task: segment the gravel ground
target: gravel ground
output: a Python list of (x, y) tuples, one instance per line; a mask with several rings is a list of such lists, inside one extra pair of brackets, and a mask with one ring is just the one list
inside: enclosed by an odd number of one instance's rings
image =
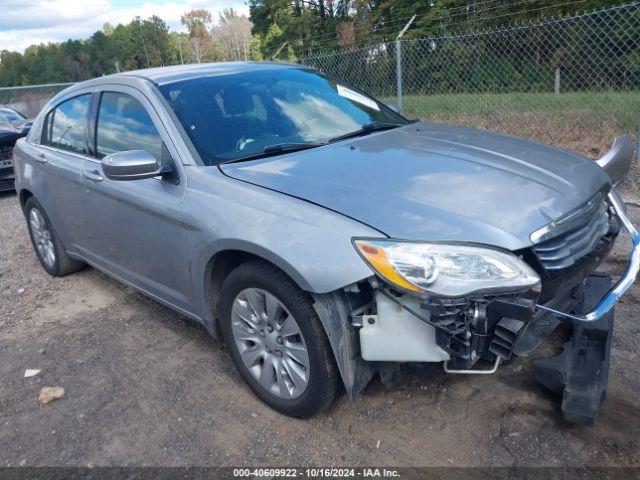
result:
[[(512, 466), (640, 466), (640, 367), (638, 349), (640, 289), (636, 285), (620, 303), (617, 312), (608, 396), (595, 427), (575, 426), (564, 421), (559, 412), (559, 400), (535, 383), (531, 366), (532, 359), (557, 353), (563, 340), (561, 331), (532, 356), (502, 367), (495, 376), (446, 376), (438, 369), (402, 377), (395, 388), (389, 389), (374, 381), (354, 403), (343, 396), (324, 414), (308, 421), (295, 420), (279, 415), (259, 402), (241, 381), (225, 351), (199, 326), (90, 268), (65, 278), (51, 278), (37, 264), (15, 194), (0, 196), (0, 465), (216, 465), (265, 465)], [(623, 268), (630, 242), (621, 236), (604, 270), (616, 273)], [(36, 401), (42, 386), (64, 386), (66, 396), (45, 406)], [(25, 369), (42, 369), (36, 377), (24, 379)], [(640, 208), (629, 209), (636, 224), (640, 224)]]

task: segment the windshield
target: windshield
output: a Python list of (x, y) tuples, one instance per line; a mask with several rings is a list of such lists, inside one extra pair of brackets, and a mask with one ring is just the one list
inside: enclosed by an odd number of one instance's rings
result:
[(25, 117), (13, 110), (5, 108), (0, 108), (0, 123), (12, 123), (18, 121), (25, 120)]
[[(373, 124), (407, 124), (405, 119), (374, 99), (339, 81), (313, 71), (294, 68), (275, 68), (271, 70), (259, 70), (228, 75), (202, 77), (163, 85), (158, 88), (170, 103), (205, 164), (212, 165), (244, 158), (250, 158), (274, 146), (306, 144), (320, 145)], [(272, 153), (284, 153), (288, 148), (272, 149)], [(369, 128), (363, 134), (376, 130)]]

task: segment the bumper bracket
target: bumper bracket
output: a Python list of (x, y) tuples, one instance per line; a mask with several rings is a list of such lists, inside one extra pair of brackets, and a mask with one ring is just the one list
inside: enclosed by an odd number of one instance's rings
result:
[[(606, 395), (614, 316), (612, 308), (598, 320), (590, 322), (572, 319), (573, 336), (564, 346), (563, 352), (556, 357), (537, 360), (534, 364), (535, 378), (544, 386), (562, 397), (561, 409), (565, 419), (570, 422), (591, 425), (595, 422), (600, 405)], [(611, 287), (611, 276), (604, 274), (595, 273), (587, 278), (581, 310), (587, 312), (596, 305)]]

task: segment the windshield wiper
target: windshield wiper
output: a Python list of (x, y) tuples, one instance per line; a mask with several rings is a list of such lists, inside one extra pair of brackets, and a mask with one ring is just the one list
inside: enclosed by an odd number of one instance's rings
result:
[(359, 136), (364, 135), (378, 131), (387, 130), (403, 126), (402, 124), (387, 122), (372, 122), (364, 125), (359, 129), (330, 139), (330, 142), (334, 142)]
[(298, 151), (314, 148), (326, 145), (326, 143), (314, 142), (304, 142), (298, 143), (292, 142), (294, 143), (281, 143), (267, 146), (261, 151), (241, 156), (230, 158), (221, 162), (217, 162), (218, 165), (245, 161), (255, 159), (263, 158), (284, 153), (288, 153)]

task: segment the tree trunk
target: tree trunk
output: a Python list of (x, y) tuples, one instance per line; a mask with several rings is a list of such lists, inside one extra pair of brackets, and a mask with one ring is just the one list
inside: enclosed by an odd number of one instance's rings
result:
[(326, 14), (325, 5), (325, 1), (323, 0), (318, 0), (319, 11), (320, 15), (320, 27), (321, 33), (324, 33), (325, 29)]

